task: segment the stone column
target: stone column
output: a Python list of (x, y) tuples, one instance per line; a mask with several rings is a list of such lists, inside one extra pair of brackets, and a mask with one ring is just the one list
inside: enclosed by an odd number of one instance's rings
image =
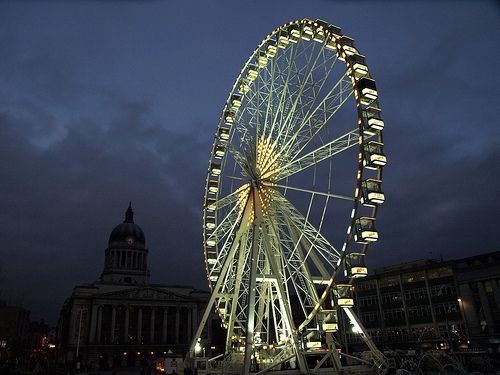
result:
[(137, 330), (137, 343), (141, 344), (142, 342), (142, 307), (138, 307), (138, 311)]
[(192, 314), (192, 335), (194, 335), (194, 333), (198, 328), (198, 310), (196, 305), (193, 307)]
[[(431, 315), (436, 336), (440, 334), (438, 329), (437, 322), (434, 309), (434, 305), (432, 301), (432, 298), (429, 284), (428, 279), (428, 273), (426, 269), (424, 272), (424, 277), (426, 290), (428, 298), (428, 301), (430, 308)], [(448, 335), (448, 329), (450, 328), (446, 327), (447, 333)]]
[(167, 327), (168, 311), (168, 307), (164, 307), (163, 322), (162, 339), (162, 343), (165, 344), (167, 343)]
[(379, 321), (381, 329), (381, 334), (385, 341), (386, 335), (385, 326), (385, 322), (382, 305), (381, 291), (380, 290), (379, 279), (375, 280), (376, 286), (376, 291), (378, 304), (379, 310), (378, 310), (380, 317)]
[(175, 320), (175, 344), (179, 344), (179, 332), (180, 314), (180, 310), (178, 306), (176, 307)]
[(479, 295), (482, 307), (483, 307), (484, 316), (487, 324), (488, 333), (491, 335), (494, 333), (494, 321), (487, 295), (484, 285), (484, 282), (478, 282), (478, 287)]
[(500, 281), (498, 280), (491, 279), (490, 281), (492, 285), (494, 296), (495, 301), (497, 306), (500, 308)]
[(115, 334), (116, 316), (116, 308), (113, 304), (112, 309), (111, 316), (110, 335), (110, 343), (113, 344), (115, 339)]
[(403, 283), (402, 274), (399, 274), (399, 277), (400, 291), (403, 304), (403, 308), (405, 316), (405, 318), (407, 333), (408, 337), (413, 337), (411, 336), (412, 334), (410, 324), (408, 309), (406, 301), (406, 299), (403, 287)]
[(155, 307), (151, 307), (150, 332), (150, 343), (153, 344), (155, 343), (154, 332), (155, 334)]
[(97, 318), (97, 310), (98, 306), (94, 305), (93, 304), (92, 309), (90, 323), (90, 330), (89, 341), (90, 343), (94, 343), (95, 339), (96, 328)]
[(102, 319), (104, 306), (102, 305), (103, 306), (99, 306), (98, 311), (97, 330), (97, 343), (101, 343), (102, 324)]
[(127, 305), (125, 308), (125, 312), (124, 331), (124, 343), (127, 344), (128, 342), (128, 334), (129, 322), (129, 318), (130, 310), (129, 312), (130, 307)]
[(190, 343), (192, 336), (192, 308), (188, 308), (187, 313), (187, 333), (186, 342)]
[(463, 311), (463, 316), (465, 320), (466, 327), (469, 331), (469, 335), (475, 336), (480, 334), (481, 329), (479, 322), (479, 317), (477, 316), (473, 293), (468, 283), (465, 282), (458, 285), (459, 291), (459, 297), (462, 301), (459, 305)]

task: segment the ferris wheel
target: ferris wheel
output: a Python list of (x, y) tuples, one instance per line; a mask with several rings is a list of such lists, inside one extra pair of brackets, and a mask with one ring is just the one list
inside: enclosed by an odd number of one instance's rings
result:
[[(327, 348), (336, 353), (339, 345), (335, 332), (339, 329), (338, 314), (343, 311), (351, 325), (359, 331), (379, 362), (383, 360), (354, 313), (351, 280), (368, 274), (363, 259), (368, 247), (379, 238), (375, 223), (378, 209), (385, 199), (382, 189), (382, 170), (386, 163), (382, 133), (384, 126), (375, 82), (368, 69), (364, 57), (355, 47), (353, 39), (343, 35), (339, 28), (324, 21), (304, 19), (288, 23), (276, 29), (264, 38), (243, 66), (227, 98), (216, 131), (207, 174), (203, 214), (203, 236), (207, 276), (212, 295), (191, 347), (193, 351), (211, 311), (218, 313), (227, 332), (226, 352), (247, 373), (256, 362), (261, 370), (291, 359), (301, 372), (307, 371), (307, 354)], [(340, 365), (337, 357), (332, 360)]]

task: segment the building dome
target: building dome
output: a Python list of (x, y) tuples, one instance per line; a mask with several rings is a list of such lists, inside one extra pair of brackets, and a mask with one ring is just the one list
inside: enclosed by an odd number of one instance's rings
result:
[(129, 206), (125, 214), (125, 218), (124, 222), (116, 226), (111, 233), (109, 239), (109, 247), (113, 244), (117, 244), (121, 243), (136, 247), (145, 247), (145, 236), (143, 231), (138, 225), (134, 223), (133, 218), (133, 211), (130, 202)]

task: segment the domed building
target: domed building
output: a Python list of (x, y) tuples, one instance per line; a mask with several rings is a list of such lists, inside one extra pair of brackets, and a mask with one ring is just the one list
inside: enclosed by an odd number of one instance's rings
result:
[(100, 281), (107, 283), (121, 283), (146, 285), (149, 281), (150, 272), (149, 272), (147, 259), (148, 255), (144, 233), (139, 225), (135, 224), (133, 218), (133, 211), (130, 203), (125, 215), (125, 220), (114, 228), (111, 233), (109, 238), (108, 247), (105, 251), (105, 261), (104, 270), (101, 276)]
[[(83, 364), (106, 369), (113, 367), (134, 367), (146, 360), (172, 353), (184, 355), (187, 351), (209, 297), (209, 293), (185, 286), (151, 284), (145, 233), (134, 221), (134, 213), (130, 203), (124, 221), (113, 229), (109, 237), (108, 246), (104, 252), (105, 258), (103, 271), (99, 279), (93, 283), (75, 286), (72, 294), (65, 302), (61, 311), (58, 326), (58, 341), (60, 360), (67, 363), (72, 363), (78, 360)], [(211, 339), (205, 334), (207, 344)]]

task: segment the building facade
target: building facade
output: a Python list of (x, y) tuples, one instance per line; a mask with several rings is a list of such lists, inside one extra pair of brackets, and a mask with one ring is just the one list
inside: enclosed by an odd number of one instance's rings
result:
[(30, 311), (20, 306), (12, 305), (9, 304), (4, 301), (0, 301), (0, 362), (4, 363), (7, 359), (18, 358), (26, 354), (29, 347), (29, 339)]
[[(447, 261), (424, 260), (377, 269), (374, 274), (357, 280), (354, 285), (355, 309), (371, 337), (380, 348), (385, 349), (406, 348), (411, 349), (433, 348), (437, 349), (470, 350), (475, 347), (499, 354), (500, 347), (500, 251), (462, 259)], [(347, 329), (346, 340), (354, 349), (361, 349), (359, 336)]]
[[(58, 327), (58, 345), (61, 361), (72, 362), (80, 361), (85, 364), (108, 368), (119, 366), (136, 366), (145, 360), (169, 354), (185, 355), (209, 297), (210, 293), (183, 286), (168, 286), (149, 283), (148, 251), (144, 234), (140, 227), (134, 223), (132, 206), (128, 206), (123, 223), (115, 227), (110, 235), (108, 246), (105, 251), (104, 269), (99, 279), (91, 284), (75, 286), (72, 294), (65, 302), (61, 310)], [(204, 335), (206, 342), (210, 342), (209, 334)]]

